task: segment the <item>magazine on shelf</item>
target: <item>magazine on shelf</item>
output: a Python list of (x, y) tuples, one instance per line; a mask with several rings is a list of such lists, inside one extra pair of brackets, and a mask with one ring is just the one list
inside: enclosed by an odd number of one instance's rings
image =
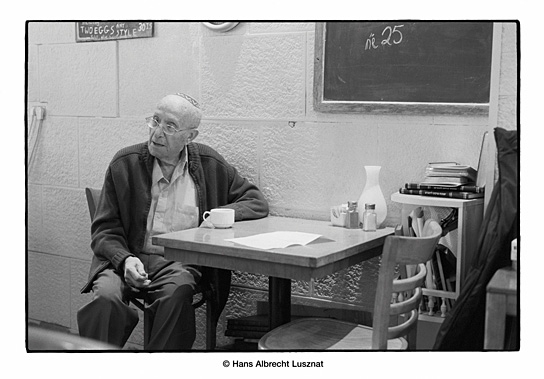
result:
[(478, 193), (458, 191), (446, 191), (426, 190), (420, 189), (422, 190), (414, 189), (400, 188), (399, 191), (402, 194), (414, 195), (427, 196), (444, 197), (448, 198), (467, 199), (473, 199), (480, 198), (484, 197), (484, 193)]
[(470, 166), (457, 164), (455, 165), (428, 165), (426, 168), (426, 177), (463, 177), (468, 178), (472, 181), (475, 181), (477, 177), (477, 171)]
[(432, 177), (427, 177), (419, 184), (430, 185), (434, 185), (447, 186), (451, 187), (453, 186), (468, 185), (472, 185), (475, 183), (466, 177), (461, 177), (439, 176), (430, 176)]
[(458, 184), (446, 185), (428, 184), (422, 183), (405, 183), (405, 189), (429, 190), (440, 191), (450, 191), (467, 192), (480, 193), (484, 193), (486, 187), (480, 187), (476, 185), (460, 185)]

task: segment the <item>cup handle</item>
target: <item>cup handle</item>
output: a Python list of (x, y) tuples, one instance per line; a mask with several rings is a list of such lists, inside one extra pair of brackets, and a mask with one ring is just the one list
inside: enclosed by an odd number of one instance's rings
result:
[(205, 211), (203, 214), (203, 219), (204, 221), (207, 220), (207, 219), (211, 213), (210, 211)]

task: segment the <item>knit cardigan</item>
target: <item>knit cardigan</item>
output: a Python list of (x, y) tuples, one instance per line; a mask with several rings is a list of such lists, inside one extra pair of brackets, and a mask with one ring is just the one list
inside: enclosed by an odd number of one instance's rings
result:
[[(82, 293), (89, 292), (97, 275), (109, 266), (122, 275), (123, 261), (130, 256), (138, 257), (144, 248), (147, 220), (151, 204), (151, 189), (153, 165), (155, 157), (151, 155), (146, 142), (122, 149), (114, 156), (107, 170), (101, 194), (91, 228), (93, 256), (88, 281), (82, 289)], [(246, 179), (240, 176), (235, 168), (228, 163), (221, 155), (208, 146), (197, 143), (189, 143), (187, 147), (188, 151), (188, 171), (195, 183), (199, 213), (199, 225), (202, 221), (203, 213), (213, 208), (222, 207), (235, 209), (235, 221), (262, 218), (268, 216), (268, 204), (260, 190)]]

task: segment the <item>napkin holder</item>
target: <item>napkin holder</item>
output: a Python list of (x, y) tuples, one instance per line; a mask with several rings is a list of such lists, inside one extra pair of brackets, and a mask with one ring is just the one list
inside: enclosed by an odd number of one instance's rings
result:
[(347, 215), (348, 205), (346, 204), (341, 204), (343, 205), (332, 206), (330, 209), (330, 217), (332, 225), (335, 226), (345, 227), (346, 225)]

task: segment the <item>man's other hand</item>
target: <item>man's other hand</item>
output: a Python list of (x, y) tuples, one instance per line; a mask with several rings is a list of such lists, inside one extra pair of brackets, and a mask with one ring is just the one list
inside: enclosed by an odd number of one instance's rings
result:
[(136, 290), (139, 288), (144, 288), (148, 286), (150, 282), (148, 279), (148, 275), (145, 271), (143, 263), (138, 258), (134, 257), (129, 257), (125, 260), (124, 267), (124, 278), (126, 283), (131, 287)]

